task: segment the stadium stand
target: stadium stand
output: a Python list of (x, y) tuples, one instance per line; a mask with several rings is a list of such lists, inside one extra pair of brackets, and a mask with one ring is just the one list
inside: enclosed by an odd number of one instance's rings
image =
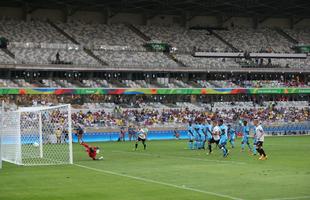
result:
[[(71, 64), (80, 65), (91, 65), (98, 66), (99, 64), (96, 60), (86, 54), (84, 51), (80, 50), (73, 50), (53, 49), (31, 48), (11, 48), (10, 50), (14, 53), (16, 58), (19, 62), (19, 63), (30, 64), (68, 64), (73, 65)], [(57, 52), (60, 56), (59, 61), (56, 57)]]
[(110, 46), (115, 46), (117, 49), (117, 46), (123, 47), (127, 47), (129, 46), (131, 50), (143, 50), (142, 46), (144, 41), (129, 29), (126, 25), (122, 24), (114, 24), (110, 25), (94, 23), (87, 23), (80, 21), (72, 21), (68, 23), (57, 23), (58, 26), (73, 37), (80, 43), (95, 49), (105, 45)]
[(246, 27), (235, 27), (234, 29), (215, 31), (220, 35), (227, 41), (239, 50), (251, 52), (293, 52), (291, 48), (290, 48), (293, 44), (281, 36), (274, 30), (270, 28), (253, 29)]
[[(238, 119), (249, 119), (258, 118), (268, 124), (275, 122), (279, 123), (286, 122), (303, 122), (309, 120), (309, 108), (306, 107), (307, 102), (297, 102), (293, 103), (289, 102), (281, 103), (280, 105), (272, 107), (248, 108), (252, 106), (251, 102), (239, 102), (232, 107), (230, 102), (219, 102), (214, 105), (216, 109), (213, 111), (203, 108), (197, 106), (189, 103), (181, 102), (176, 105), (183, 109), (174, 109), (168, 108), (161, 110), (149, 108), (141, 109), (123, 109), (115, 108), (112, 113), (103, 110), (93, 111), (89, 111), (84, 112), (79, 110), (73, 113), (73, 118), (76, 123), (83, 124), (86, 126), (120, 126), (126, 124), (119, 124), (119, 123), (132, 122), (138, 122), (145, 125), (152, 126), (174, 125), (188, 122), (189, 121), (195, 121), (199, 116), (204, 115), (215, 118), (222, 118), (228, 122), (233, 122)], [(118, 119), (123, 119), (123, 121), (119, 122)], [(296, 107), (297, 103), (301, 106)], [(120, 117), (115, 117), (117, 115)]]
[(226, 58), (228, 59), (218, 58), (209, 58), (193, 57), (192, 55), (186, 54), (177, 54), (176, 57), (188, 66), (194, 68), (210, 68), (221, 69), (234, 68), (238, 68), (240, 67), (239, 64), (234, 61), (234, 59)]
[[(0, 50), (1, 64), (66, 64), (84, 66), (101, 67), (107, 64), (111, 67), (136, 67), (151, 68), (155, 67), (162, 68), (174, 68), (181, 67), (215, 69), (239, 68), (245, 64), (249, 67), (266, 67), (307, 68), (310, 63), (310, 59), (264, 59), (260, 60), (250, 59), (241, 61), (230, 58), (215, 58), (195, 57), (190, 54), (195, 51), (208, 52), (233, 52), (234, 50), (227, 43), (244, 52), (294, 53), (293, 47), (294, 43), (279, 33), (279, 29), (269, 28), (261, 28), (255, 29), (236, 26), (232, 28), (212, 31), (208, 29), (200, 30), (186, 28), (176, 25), (171, 26), (155, 25), (150, 25), (112, 24), (87, 23), (77, 20), (71, 20), (66, 23), (61, 22), (53, 23), (49, 21), (37, 20), (33, 20), (23, 21), (3, 18), (0, 21), (1, 26), (0, 35), (9, 40), (8, 53)], [(166, 43), (172, 47), (176, 47), (171, 54), (159, 52), (149, 52), (143, 46), (148, 38), (150, 41)], [(281, 30), (301, 44), (309, 44), (309, 29), (304, 29), (285, 29)], [(57, 51), (60, 55), (60, 59), (56, 59)], [(145, 38), (137, 33), (145, 34)], [(261, 66), (262, 61), (266, 66)], [(88, 47), (87, 51), (83, 48)], [(13, 56), (9, 56), (11, 52)]]
[(0, 24), (1, 26), (0, 31), (0, 35), (6, 38), (11, 42), (21, 42), (25, 43), (29, 42), (38, 43), (53, 43), (64, 44), (71, 43), (68, 39), (58, 32), (45, 21), (37, 20), (24, 21), (12, 19), (8, 19), (4, 18), (5, 19), (0, 20)]
[(0, 49), (0, 63), (2, 64), (6, 64), (11, 63), (11, 64), (16, 62), (15, 60), (3, 51)]
[(283, 87), (287, 88), (294, 87), (305, 88), (310, 86), (309, 82), (298, 81), (293, 79), (284, 81), (274, 80), (241, 80), (233, 78), (234, 79), (216, 80), (196, 80), (196, 82), (183, 80), (172, 78), (157, 78), (155, 82), (147, 83), (146, 80), (120, 80), (120, 82), (114, 81), (110, 81), (103, 79), (98, 80), (86, 79), (79, 80), (61, 79), (37, 79), (39, 78), (31, 80), (31, 84), (28, 80), (20, 79), (0, 79), (1, 87), (34, 87), (69, 88), (77, 88), (81, 87), (86, 88), (116, 88), (121, 86), (129, 88), (155, 88), (159, 87), (168, 88), (192, 88), (196, 87), (201, 88), (272, 88)]
[(206, 30), (190, 30), (183, 27), (177, 26), (169, 26), (171, 27), (163, 26), (158, 26), (152, 25), (154, 26), (140, 26), (138, 27), (141, 31), (154, 40), (168, 43), (172, 46), (177, 47), (180, 52), (191, 52), (195, 49), (203, 51), (219, 51), (217, 52), (231, 51), (228, 47), (212, 34)]
[(129, 51), (95, 51), (93, 52), (101, 58), (107, 61), (111, 66), (118, 67), (147, 67), (145, 68), (156, 67), (163, 68), (168, 67), (172, 68), (174, 67), (178, 67), (178, 65), (174, 62), (166, 57), (162, 52), (139, 52), (133, 51), (135, 52)]
[(298, 28), (296, 29), (284, 29), (285, 32), (290, 36), (296, 40), (301, 44), (310, 44), (310, 29), (308, 28)]

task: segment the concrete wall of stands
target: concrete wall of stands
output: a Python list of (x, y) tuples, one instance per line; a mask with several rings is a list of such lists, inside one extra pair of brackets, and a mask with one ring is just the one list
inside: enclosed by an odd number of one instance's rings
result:
[[(185, 20), (186, 16), (163, 15), (159, 15), (148, 17), (142, 14), (120, 13), (113, 15), (109, 17), (103, 12), (79, 11), (74, 12), (71, 16), (66, 17), (65, 13), (61, 10), (49, 9), (37, 9), (29, 14), (25, 14), (22, 8), (0, 7), (0, 18), (6, 17), (18, 19), (22, 20), (23, 19), (48, 19), (56, 21), (79, 20), (87, 22), (108, 23), (128, 23), (144, 25), (171, 25), (176, 24), (190, 26), (195, 26), (199, 25), (204, 26), (219, 26), (222, 20), (221, 18), (214, 16), (200, 16), (190, 17), (190, 20)], [(289, 28), (291, 20), (290, 18), (267, 18), (257, 25), (260, 27), (278, 27)], [(225, 21), (224, 26), (230, 26), (231, 22), (232, 22), (236, 25), (248, 27), (253, 27), (255, 21), (251, 18), (241, 17), (232, 17)], [(294, 25), (294, 27), (297, 28), (309, 27), (310, 22), (310, 18), (304, 18)]]

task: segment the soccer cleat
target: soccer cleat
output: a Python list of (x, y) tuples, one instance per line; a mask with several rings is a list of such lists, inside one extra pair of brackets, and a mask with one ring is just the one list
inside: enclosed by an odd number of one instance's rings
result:
[(262, 154), (259, 158), (259, 160), (262, 160), (264, 156)]
[(98, 160), (103, 160), (103, 156), (102, 155), (99, 159), (98, 157)]
[(266, 156), (262, 156), (264, 157), (260, 160), (267, 160), (268, 157)]
[(229, 155), (229, 150), (227, 150), (226, 154), (223, 156), (226, 157)]

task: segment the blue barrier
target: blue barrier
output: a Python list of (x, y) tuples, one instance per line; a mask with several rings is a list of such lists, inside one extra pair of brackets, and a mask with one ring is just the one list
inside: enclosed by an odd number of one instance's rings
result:
[[(83, 141), (88, 142), (94, 142), (113, 141), (117, 141), (119, 137), (119, 132), (108, 132), (104, 133), (85, 133), (83, 136)], [(163, 131), (157, 130), (159, 131), (149, 131), (148, 136), (148, 140), (169, 140), (176, 139), (174, 136), (174, 131), (172, 130), (167, 130)], [(179, 130), (181, 131), (178, 131), (180, 135), (179, 139), (186, 139), (188, 138), (187, 133), (187, 131), (183, 130)], [(77, 142), (78, 140), (76, 135), (73, 135), (73, 142)], [(125, 140), (127, 141), (129, 140), (128, 135), (126, 132)]]
[[(310, 132), (310, 124), (289, 124), (285, 126), (274, 126), (264, 127), (265, 132), (270, 135), (290, 135), (301, 134)], [(83, 135), (83, 140), (86, 142), (96, 142), (113, 141), (117, 141), (119, 137), (119, 132), (106, 132), (94, 133), (88, 132)], [(171, 140), (176, 139), (174, 135), (174, 130), (157, 130), (155, 131), (149, 131), (148, 140)], [(22, 134), (21, 139), (21, 144), (31, 144), (35, 142), (39, 143), (39, 136), (34, 134)], [(2, 142), (5, 144), (17, 144), (17, 138), (13, 136), (4, 136)], [(180, 135), (179, 139), (188, 139), (187, 130), (179, 130), (178, 132)], [(73, 142), (78, 142), (77, 136), (73, 133)], [(241, 131), (241, 126), (236, 126), (235, 128), (237, 132)], [(126, 132), (125, 141), (129, 141), (128, 135)], [(250, 128), (253, 130), (253, 126)], [(63, 135), (61, 139), (64, 139)]]
[[(299, 133), (304, 132), (310, 132), (310, 125), (287, 125), (289, 126), (285, 126), (265, 127), (264, 129), (266, 133), (266, 134), (271, 135), (277, 134), (278, 135), (287, 135)], [(109, 132), (105, 133), (85, 133), (83, 136), (83, 140), (86, 142), (94, 142), (113, 141), (117, 141), (119, 137), (119, 132)], [(174, 131), (172, 130), (159, 131), (161, 130), (157, 131), (149, 131), (148, 138), (148, 140), (169, 140), (176, 139), (174, 135)], [(188, 138), (187, 131), (185, 130), (179, 130), (180, 137), (178, 138), (182, 139), (186, 139)], [(73, 137), (73, 142), (78, 142), (77, 137), (75, 134)], [(242, 127), (236, 127), (236, 131), (240, 132), (241, 128)], [(126, 132), (125, 140), (127, 141), (129, 140), (128, 135)], [(251, 129), (255, 128), (252, 125)]]

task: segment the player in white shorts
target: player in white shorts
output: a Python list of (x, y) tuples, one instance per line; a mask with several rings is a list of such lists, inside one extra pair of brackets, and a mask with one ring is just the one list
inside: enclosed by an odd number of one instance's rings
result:
[(256, 149), (258, 153), (259, 151), (260, 156), (259, 160), (266, 160), (267, 158), (267, 156), (263, 148), (264, 138), (265, 133), (261, 125), (258, 120), (259, 119), (255, 119), (253, 122), (254, 126), (255, 126), (256, 138), (257, 143), (256, 144)]

